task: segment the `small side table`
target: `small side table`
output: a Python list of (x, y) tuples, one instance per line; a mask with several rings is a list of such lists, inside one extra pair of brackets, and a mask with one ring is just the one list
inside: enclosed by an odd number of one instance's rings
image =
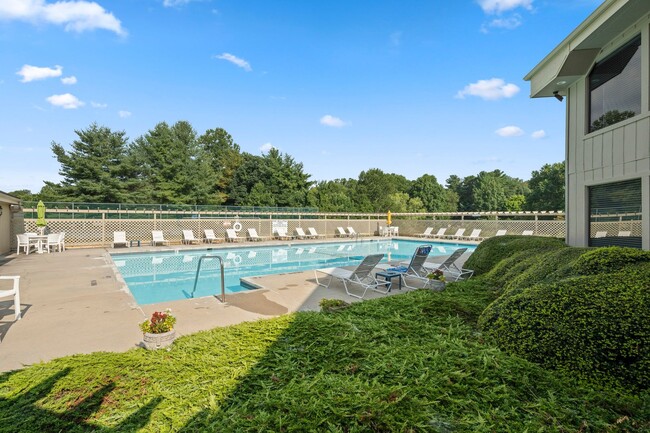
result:
[(131, 247), (135, 244), (133, 243), (137, 243), (137, 246), (140, 247), (141, 245), (141, 240), (130, 240), (129, 243), (129, 247)]
[(388, 291), (392, 290), (394, 284), (393, 281), (394, 278), (398, 278), (399, 286), (400, 291), (402, 288), (402, 277), (401, 279), (402, 274), (398, 272), (390, 271), (380, 271), (382, 272), (377, 272), (375, 276), (376, 278), (381, 277), (385, 279), (383, 280), (390, 282), (390, 290)]

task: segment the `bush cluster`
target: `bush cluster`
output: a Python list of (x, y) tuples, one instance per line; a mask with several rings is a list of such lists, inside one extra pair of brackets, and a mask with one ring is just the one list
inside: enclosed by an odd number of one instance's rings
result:
[[(498, 298), (484, 310), (479, 319), (479, 325), (486, 335), (492, 338), (501, 348), (551, 368), (564, 370), (580, 377), (640, 389), (648, 389), (650, 385), (650, 253), (630, 248), (578, 248), (526, 239), (524, 243), (509, 239), (504, 242), (483, 242), (476, 263), (487, 264), (495, 255), (502, 258), (489, 269), (484, 270), (483, 281), (503, 290)], [(503, 252), (504, 244), (513, 246), (513, 251), (509, 254)], [(523, 250), (527, 243), (531, 250)]]

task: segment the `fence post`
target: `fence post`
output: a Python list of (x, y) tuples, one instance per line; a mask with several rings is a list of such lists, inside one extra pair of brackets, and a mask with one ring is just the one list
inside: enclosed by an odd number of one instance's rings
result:
[(105, 212), (102, 212), (102, 245), (105, 245), (106, 243), (106, 223)]

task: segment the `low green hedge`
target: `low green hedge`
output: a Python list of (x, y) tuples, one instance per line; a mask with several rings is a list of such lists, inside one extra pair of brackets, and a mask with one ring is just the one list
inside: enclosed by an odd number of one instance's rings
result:
[[(582, 378), (606, 382), (641, 390), (650, 388), (650, 264), (636, 264), (618, 272), (569, 278), (559, 281), (543, 283), (524, 288), (515, 286), (486, 308), (479, 319), (479, 325), (488, 337), (493, 338), (501, 348), (548, 367), (567, 371)], [(557, 259), (567, 253), (558, 254)]]
[(468, 259), (463, 267), (474, 270), (474, 275), (478, 276), (486, 273), (492, 269), (501, 261), (520, 252), (524, 252), (529, 254), (535, 251), (540, 251), (557, 249), (565, 246), (564, 241), (560, 239), (555, 238), (528, 236), (500, 236), (487, 239), (480, 244)]
[(601, 273), (609, 273), (623, 270), (626, 266), (638, 263), (650, 262), (650, 252), (633, 248), (611, 247), (605, 247), (592, 250), (581, 256), (576, 262), (574, 268), (576, 273), (582, 275), (593, 275)]

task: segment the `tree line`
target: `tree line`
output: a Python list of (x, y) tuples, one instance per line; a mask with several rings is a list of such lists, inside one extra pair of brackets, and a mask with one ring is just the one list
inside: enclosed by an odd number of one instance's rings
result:
[(138, 203), (292, 207), (315, 207), (324, 212), (423, 212), (553, 210), (564, 210), (564, 162), (545, 165), (532, 173), (529, 181), (511, 177), (500, 170), (486, 171), (462, 178), (452, 174), (442, 186), (433, 174), (425, 174), (414, 180), (375, 168), (360, 172), (358, 178), (311, 181), (302, 164), (273, 148), (261, 156), (243, 152), (227, 131), (221, 128), (210, 129), (199, 136), (188, 121), (179, 121), (172, 125), (162, 122), (142, 136), (130, 142), (124, 131), (116, 131), (93, 123), (87, 129), (75, 131), (77, 137), (67, 150), (60, 144), (53, 142), (50, 148), (60, 165), (61, 182), (46, 181), (40, 191), (18, 190), (9, 193), (24, 200), (65, 201), (103, 203)]

